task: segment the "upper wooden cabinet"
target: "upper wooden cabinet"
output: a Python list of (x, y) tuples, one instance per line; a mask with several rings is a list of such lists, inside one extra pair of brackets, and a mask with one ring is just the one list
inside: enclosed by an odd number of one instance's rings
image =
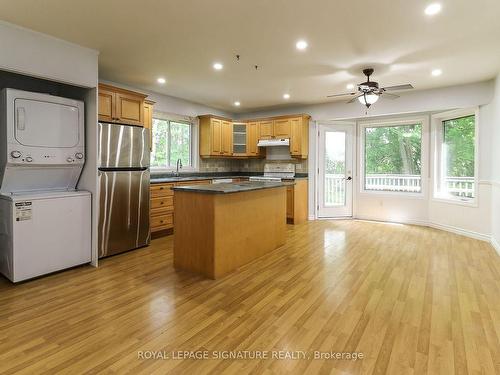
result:
[(246, 137), (247, 141), (247, 146), (246, 150), (248, 156), (260, 156), (261, 154), (259, 147), (257, 147), (259, 132), (259, 123), (257, 122), (248, 122), (247, 125)]
[(258, 123), (259, 129), (259, 139), (270, 139), (274, 137), (273, 121), (271, 120), (263, 120)]
[(98, 109), (99, 121), (112, 122), (131, 125), (144, 126), (144, 101), (146, 95), (104, 84), (99, 84), (98, 93)]
[(274, 118), (255, 120), (248, 120), (245, 122), (246, 126), (246, 153), (238, 152), (232, 153), (232, 142), (233, 138), (232, 129), (233, 125), (230, 120), (215, 116), (209, 115), (200, 116), (200, 157), (228, 156), (239, 157), (261, 157), (265, 155), (263, 148), (257, 147), (258, 139), (286, 138), (290, 139), (290, 153), (292, 157), (302, 159), (308, 157), (309, 115), (280, 116)]
[(149, 131), (149, 136), (150, 134), (149, 140), (150, 152), (152, 149), (152, 128), (153, 114), (153, 110), (154, 102), (149, 100), (145, 100), (144, 103), (144, 127), (148, 129)]
[(232, 156), (233, 132), (233, 125), (231, 120), (225, 119), (220, 117), (210, 116), (200, 116), (200, 135), (199, 144), (201, 157), (228, 156)]
[(291, 123), (289, 118), (285, 118), (281, 119), (277, 119), (273, 121), (273, 123), (274, 137), (279, 138), (289, 138), (291, 134)]
[(291, 132), (291, 123), (289, 118), (281, 118), (277, 119), (269, 119), (263, 120), (259, 122), (259, 139), (287, 138), (290, 138)]
[(303, 116), (290, 118), (290, 153), (292, 157), (304, 159), (308, 157), (309, 133), (309, 116)]
[(308, 157), (309, 119), (311, 118), (307, 115), (298, 115), (294, 116), (282, 116), (270, 119), (259, 120), (259, 139), (288, 138), (290, 139), (290, 155), (295, 158), (304, 159)]

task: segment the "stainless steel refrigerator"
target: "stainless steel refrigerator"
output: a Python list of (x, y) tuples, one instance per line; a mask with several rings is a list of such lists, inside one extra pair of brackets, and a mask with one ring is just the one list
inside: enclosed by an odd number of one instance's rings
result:
[(98, 177), (100, 192), (99, 231), (98, 235), (99, 257), (105, 257), (147, 245), (150, 240), (149, 209), (150, 158), (149, 147), (149, 130), (141, 127), (106, 123), (99, 123), (99, 134)]

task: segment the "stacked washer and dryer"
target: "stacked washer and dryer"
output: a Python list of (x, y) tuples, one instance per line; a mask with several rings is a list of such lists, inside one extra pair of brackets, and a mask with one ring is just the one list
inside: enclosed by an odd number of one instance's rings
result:
[(84, 102), (45, 94), (3, 88), (0, 94), (0, 272), (12, 281), (17, 282), (60, 270), (91, 262), (91, 196), (89, 192), (75, 190), (85, 162), (84, 145)]

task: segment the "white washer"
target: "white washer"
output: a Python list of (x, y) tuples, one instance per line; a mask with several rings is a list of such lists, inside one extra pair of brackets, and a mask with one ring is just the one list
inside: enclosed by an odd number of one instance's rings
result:
[(12, 281), (17, 282), (82, 264), (89, 263), (91, 259), (91, 196), (89, 192), (83, 191), (76, 191), (60, 192), (55, 191), (41, 193), (0, 195), (0, 263), (0, 272)]

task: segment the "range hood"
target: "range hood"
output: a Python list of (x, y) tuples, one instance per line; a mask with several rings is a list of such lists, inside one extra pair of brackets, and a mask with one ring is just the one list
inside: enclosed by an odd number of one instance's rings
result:
[(263, 147), (282, 146), (289, 146), (290, 144), (290, 140), (285, 138), (281, 138), (283, 139), (265, 139), (259, 140), (257, 146), (259, 147)]

